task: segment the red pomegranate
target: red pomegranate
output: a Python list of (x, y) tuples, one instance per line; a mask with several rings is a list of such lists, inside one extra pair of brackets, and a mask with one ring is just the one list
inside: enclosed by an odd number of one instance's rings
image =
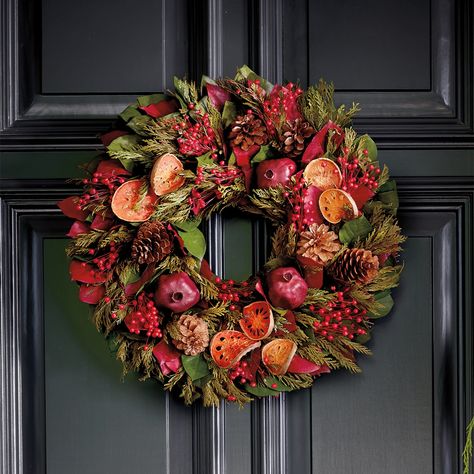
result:
[(200, 293), (197, 287), (191, 278), (184, 272), (177, 272), (166, 275), (161, 275), (158, 280), (157, 287), (154, 298), (157, 305), (167, 308), (176, 313), (184, 312), (196, 304), (200, 299)]
[(274, 306), (286, 309), (294, 309), (300, 306), (304, 301), (306, 297), (308, 289), (308, 285), (295, 268), (291, 267), (280, 267), (270, 272), (267, 276), (267, 282), (269, 290), (268, 295), (271, 302)]
[(267, 188), (276, 186), (279, 184), (288, 185), (291, 177), (296, 172), (296, 165), (294, 161), (288, 158), (265, 160), (258, 165), (256, 170), (257, 178), (257, 188)]

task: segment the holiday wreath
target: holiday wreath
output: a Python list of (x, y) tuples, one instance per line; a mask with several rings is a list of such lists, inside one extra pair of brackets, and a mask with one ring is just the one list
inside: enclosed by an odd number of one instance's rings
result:
[[(394, 180), (390, 180), (387, 167), (379, 168), (376, 146), (368, 135), (358, 136), (349, 124), (358, 107), (334, 106), (332, 86), (322, 82), (304, 91), (292, 83), (273, 86), (244, 65), (233, 79), (212, 80), (204, 76), (200, 93), (194, 83), (175, 78), (175, 91), (167, 95), (158, 94), (141, 97), (121, 114), (119, 127), (101, 138), (107, 151), (87, 166), (82, 195), (69, 197), (58, 204), (65, 215), (75, 219), (69, 232), (70, 277), (79, 284), (79, 300), (94, 305), (93, 320), (112, 345), (125, 371), (138, 371), (143, 379), (155, 378), (190, 404), (201, 397), (205, 406), (218, 405), (222, 398), (242, 404), (252, 399), (311, 386), (316, 376), (341, 368), (359, 372), (354, 353), (371, 354), (366, 346), (374, 320), (388, 314), (393, 304), (390, 292), (398, 283), (402, 266), (395, 261), (404, 237), (395, 218), (398, 202)], [(259, 273), (242, 282), (222, 279), (213, 274), (204, 257), (206, 240), (199, 227), (202, 220), (231, 207), (265, 217), (274, 226), (269, 259)]]

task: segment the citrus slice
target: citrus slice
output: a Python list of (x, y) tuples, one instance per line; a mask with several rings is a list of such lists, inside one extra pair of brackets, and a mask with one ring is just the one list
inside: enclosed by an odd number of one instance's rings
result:
[(308, 163), (303, 173), (305, 180), (308, 185), (313, 185), (322, 190), (325, 190), (340, 187), (342, 182), (342, 175), (340, 170), (336, 163), (329, 159), (325, 158), (318, 158)]
[(262, 353), (262, 362), (273, 375), (281, 375), (285, 374), (297, 349), (297, 345), (292, 341), (288, 339), (275, 339), (263, 346)]
[(258, 301), (243, 307), (243, 317), (240, 319), (239, 324), (246, 336), (253, 340), (261, 340), (269, 336), (273, 330), (274, 326), (274, 320), (272, 311), (270, 305), (265, 301)]
[(185, 177), (178, 175), (183, 169), (183, 164), (175, 155), (168, 153), (156, 159), (151, 172), (150, 179), (154, 191), (156, 195), (161, 196), (177, 190), (185, 183)]
[(128, 222), (142, 222), (148, 220), (155, 210), (155, 205), (158, 199), (157, 195), (150, 189), (143, 197), (141, 191), (146, 182), (144, 179), (135, 179), (126, 182), (119, 187), (115, 192), (112, 198), (111, 206), (112, 210), (117, 217)]
[(351, 220), (358, 216), (358, 208), (353, 198), (347, 193), (339, 189), (329, 189), (324, 191), (319, 198), (319, 207), (322, 214), (325, 219), (332, 224), (336, 224), (343, 220)]
[(216, 334), (211, 341), (210, 349), (211, 355), (215, 363), (221, 368), (227, 369), (232, 367), (247, 353), (261, 345), (261, 341), (254, 341), (250, 339), (241, 332), (232, 330), (224, 330)]

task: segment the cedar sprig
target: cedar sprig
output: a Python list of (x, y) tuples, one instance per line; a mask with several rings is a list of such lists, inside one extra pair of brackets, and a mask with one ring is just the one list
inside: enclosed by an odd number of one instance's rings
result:
[(271, 254), (270, 259), (285, 257), (290, 256), (294, 256), (296, 252), (297, 243), (298, 239), (298, 234), (295, 229), (290, 224), (285, 224), (278, 226), (272, 237), (272, 241)]
[(322, 337), (316, 336), (313, 345), (318, 347), (333, 359), (336, 364), (338, 368), (344, 368), (348, 370), (353, 373), (360, 373), (361, 371), (360, 367), (352, 360), (344, 355), (344, 348), (339, 345), (336, 340), (329, 342), (326, 338)]
[(288, 387), (293, 390), (298, 390), (311, 387), (314, 381), (312, 376), (307, 374), (286, 374), (284, 375), (274, 377), (284, 385)]
[(397, 219), (393, 216), (385, 213), (380, 205), (375, 206), (372, 214), (369, 219), (369, 220), (373, 227), (373, 229), (368, 236), (362, 243), (362, 247), (376, 255), (393, 254), (401, 251), (401, 244), (406, 241), (406, 237), (401, 233), (401, 229), (398, 225)]
[(286, 201), (284, 195), (285, 189), (280, 185), (269, 188), (258, 188), (253, 190), (249, 196), (249, 199), (252, 205), (250, 206), (244, 206), (245, 210), (249, 212), (263, 215), (277, 223), (285, 222), (287, 216)]
[(337, 293), (324, 290), (321, 289), (309, 288), (306, 298), (302, 306), (304, 308), (314, 305), (318, 308), (326, 306), (329, 303), (337, 298)]
[(403, 269), (404, 265), (399, 265), (395, 266), (387, 266), (380, 269), (376, 276), (372, 281), (365, 285), (365, 291), (373, 293), (393, 288), (398, 286), (400, 278), (400, 275)]

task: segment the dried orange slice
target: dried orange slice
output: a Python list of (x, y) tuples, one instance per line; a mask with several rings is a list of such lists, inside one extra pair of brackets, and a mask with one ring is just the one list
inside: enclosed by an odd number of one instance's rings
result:
[(297, 349), (297, 345), (292, 341), (288, 339), (275, 339), (263, 346), (262, 353), (262, 362), (273, 375), (281, 375), (285, 374)]
[(178, 175), (183, 169), (183, 164), (175, 155), (168, 153), (156, 159), (151, 172), (150, 179), (154, 191), (156, 195), (161, 196), (177, 190), (185, 183), (185, 177)]
[(258, 301), (243, 307), (243, 318), (240, 319), (239, 324), (246, 336), (253, 340), (261, 340), (269, 336), (273, 330), (274, 326), (274, 320), (272, 311), (270, 305), (265, 301)]
[(136, 179), (125, 182), (115, 192), (112, 198), (111, 205), (112, 210), (116, 216), (125, 221), (130, 222), (141, 222), (145, 221), (151, 217), (155, 210), (155, 205), (158, 199), (155, 193), (150, 188), (145, 196), (142, 196), (142, 188), (146, 182), (142, 179)]
[(339, 189), (329, 189), (324, 191), (319, 198), (319, 207), (322, 214), (325, 219), (332, 224), (336, 224), (343, 220), (351, 220), (358, 216), (358, 208), (353, 198), (347, 193)]
[(323, 191), (328, 189), (339, 188), (342, 183), (342, 174), (337, 164), (331, 160), (326, 158), (319, 158), (309, 162), (304, 171), (303, 175), (307, 184), (315, 186)]
[(211, 355), (215, 363), (221, 368), (227, 369), (232, 367), (247, 353), (261, 345), (261, 341), (254, 341), (250, 339), (241, 332), (233, 330), (226, 330), (216, 333), (211, 342), (210, 349)]

